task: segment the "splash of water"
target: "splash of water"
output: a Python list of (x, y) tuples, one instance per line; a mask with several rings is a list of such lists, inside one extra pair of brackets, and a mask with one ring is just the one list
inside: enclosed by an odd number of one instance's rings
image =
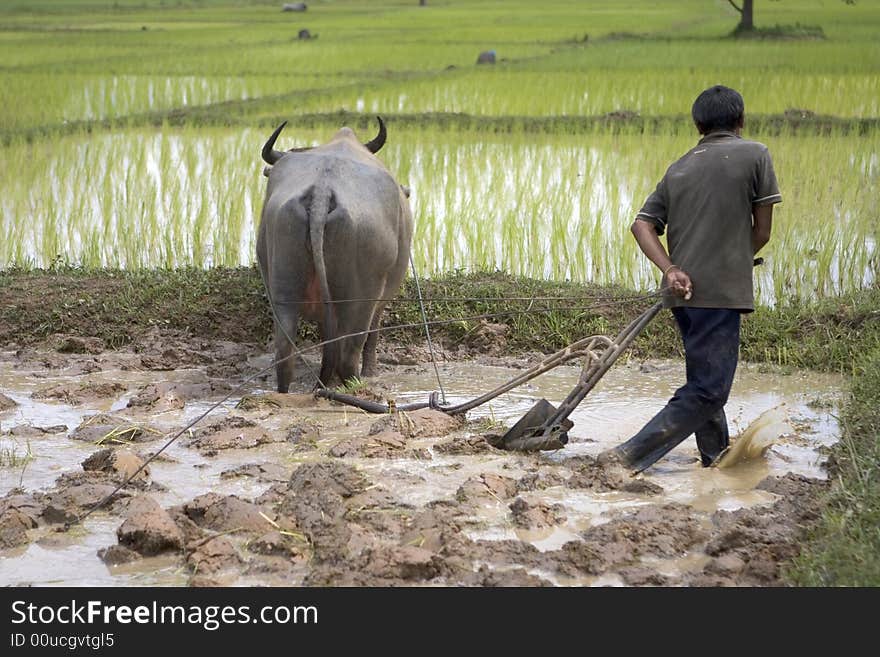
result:
[(793, 429), (787, 422), (785, 403), (764, 412), (750, 424), (721, 456), (717, 463), (718, 468), (724, 469), (733, 467), (741, 463), (763, 457), (766, 452), (779, 437), (786, 433), (792, 433)]

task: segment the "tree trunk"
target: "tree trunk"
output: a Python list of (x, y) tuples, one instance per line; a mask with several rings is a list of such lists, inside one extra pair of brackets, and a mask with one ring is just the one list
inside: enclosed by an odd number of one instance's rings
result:
[(744, 33), (748, 33), (754, 31), (753, 12), (753, 0), (741, 0), (742, 6), (738, 6), (734, 0), (728, 0), (729, 4), (740, 14), (740, 22), (732, 32), (732, 36), (736, 36)]
[(753, 0), (742, 0), (741, 20), (736, 30), (738, 32), (750, 31), (754, 29), (753, 14)]

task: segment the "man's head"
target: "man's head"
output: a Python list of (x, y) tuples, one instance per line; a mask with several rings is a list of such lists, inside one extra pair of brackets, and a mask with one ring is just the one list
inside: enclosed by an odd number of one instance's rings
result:
[(714, 131), (723, 130), (734, 132), (743, 126), (744, 112), (744, 102), (742, 97), (736, 90), (720, 85), (716, 85), (704, 91), (698, 96), (692, 107), (692, 117), (700, 133), (704, 135)]

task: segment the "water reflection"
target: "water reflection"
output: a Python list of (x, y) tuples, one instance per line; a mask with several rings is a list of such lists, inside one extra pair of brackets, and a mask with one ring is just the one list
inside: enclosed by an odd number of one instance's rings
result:
[[(593, 136), (576, 139), (532, 135), (476, 141), (472, 135), (392, 132), (381, 157), (402, 183), (412, 188), (411, 202), (416, 225), (414, 253), (419, 272), (425, 274), (456, 270), (500, 270), (538, 278), (620, 284), (632, 288), (652, 289), (657, 283), (656, 274), (627, 232), (633, 216), (673, 153), (689, 143), (687, 137)], [(202, 129), (189, 131), (139, 132), (63, 139), (38, 157), (30, 146), (10, 146), (0, 151), (2, 166), (12, 171), (0, 209), (7, 239), (0, 247), (0, 266), (23, 262), (45, 267), (58, 257), (75, 265), (128, 267), (235, 266), (253, 263), (255, 232), (265, 184), (258, 152), (267, 135), (257, 130), (231, 131)], [(771, 305), (778, 297), (827, 295), (873, 284), (877, 275), (876, 222), (871, 219), (871, 194), (877, 192), (877, 154), (874, 142), (855, 140), (833, 154), (850, 162), (858, 177), (840, 188), (814, 184), (814, 172), (794, 177), (781, 166), (780, 177), (786, 192), (764, 267), (756, 273), (758, 298)], [(286, 147), (321, 143), (332, 131), (289, 130), (283, 136)], [(803, 143), (780, 141), (780, 162), (788, 162)]]

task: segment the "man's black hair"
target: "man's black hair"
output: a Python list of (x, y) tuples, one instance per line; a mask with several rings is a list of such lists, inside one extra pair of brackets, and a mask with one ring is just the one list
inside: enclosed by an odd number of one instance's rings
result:
[(718, 130), (727, 130), (732, 131), (741, 126), (744, 115), (744, 102), (742, 97), (736, 90), (720, 85), (716, 85), (704, 91), (697, 97), (692, 108), (692, 117), (701, 134), (706, 134)]

